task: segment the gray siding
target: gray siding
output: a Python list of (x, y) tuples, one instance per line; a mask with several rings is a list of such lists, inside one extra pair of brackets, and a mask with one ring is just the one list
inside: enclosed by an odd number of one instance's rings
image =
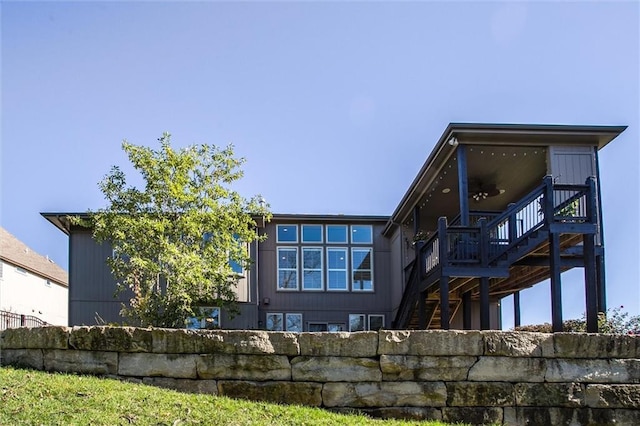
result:
[(550, 172), (556, 183), (571, 184), (584, 184), (587, 178), (591, 176), (596, 176), (595, 156), (593, 147), (589, 146), (551, 146), (549, 150), (551, 171)]

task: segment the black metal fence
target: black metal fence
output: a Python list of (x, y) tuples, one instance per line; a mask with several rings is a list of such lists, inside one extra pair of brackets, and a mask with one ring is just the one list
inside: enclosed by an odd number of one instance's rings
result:
[(34, 316), (28, 315), (19, 314), (11, 312), (4, 311), (0, 311), (0, 330), (3, 330), (11, 328), (26, 327), (38, 327), (48, 325), (46, 322)]

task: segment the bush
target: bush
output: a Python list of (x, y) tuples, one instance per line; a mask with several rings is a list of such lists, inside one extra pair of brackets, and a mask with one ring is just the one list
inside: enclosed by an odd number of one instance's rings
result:
[[(609, 309), (607, 313), (601, 312), (598, 315), (598, 329), (600, 333), (613, 334), (625, 334), (640, 335), (640, 315), (630, 316), (628, 312), (623, 312), (624, 306), (620, 306), (613, 309)], [(586, 332), (586, 318), (584, 313), (581, 319), (571, 319), (563, 322), (563, 328), (565, 332)], [(552, 326), (549, 322), (542, 324), (521, 326), (513, 329), (516, 331), (522, 331), (552, 333)]]

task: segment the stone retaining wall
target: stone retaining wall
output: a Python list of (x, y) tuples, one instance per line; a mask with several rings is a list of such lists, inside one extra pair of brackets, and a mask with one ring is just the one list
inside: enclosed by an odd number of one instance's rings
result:
[(41, 370), (103, 375), (186, 391), (258, 400), (323, 407), (338, 411), (359, 410), (378, 417), (443, 420), (449, 422), (492, 423), (512, 425), (640, 424), (640, 336), (559, 333), (555, 334), (485, 331), (392, 331), (345, 333), (297, 333), (254, 331), (207, 331), (98, 327), (42, 327), (4, 330), (0, 336), (0, 364), (28, 367)]

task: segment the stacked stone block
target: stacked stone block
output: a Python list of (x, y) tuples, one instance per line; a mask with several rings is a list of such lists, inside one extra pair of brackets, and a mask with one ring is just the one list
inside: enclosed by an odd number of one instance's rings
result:
[(478, 424), (567, 424), (640, 424), (640, 336), (559, 333), (555, 334), (485, 331), (391, 331), (348, 333), (297, 333), (254, 331), (205, 331), (108, 327), (46, 327), (4, 330), (0, 336), (0, 364), (27, 367), (41, 370), (100, 375), (185, 391), (290, 404), (299, 404), (349, 412), (358, 411), (385, 418), (430, 419)]

